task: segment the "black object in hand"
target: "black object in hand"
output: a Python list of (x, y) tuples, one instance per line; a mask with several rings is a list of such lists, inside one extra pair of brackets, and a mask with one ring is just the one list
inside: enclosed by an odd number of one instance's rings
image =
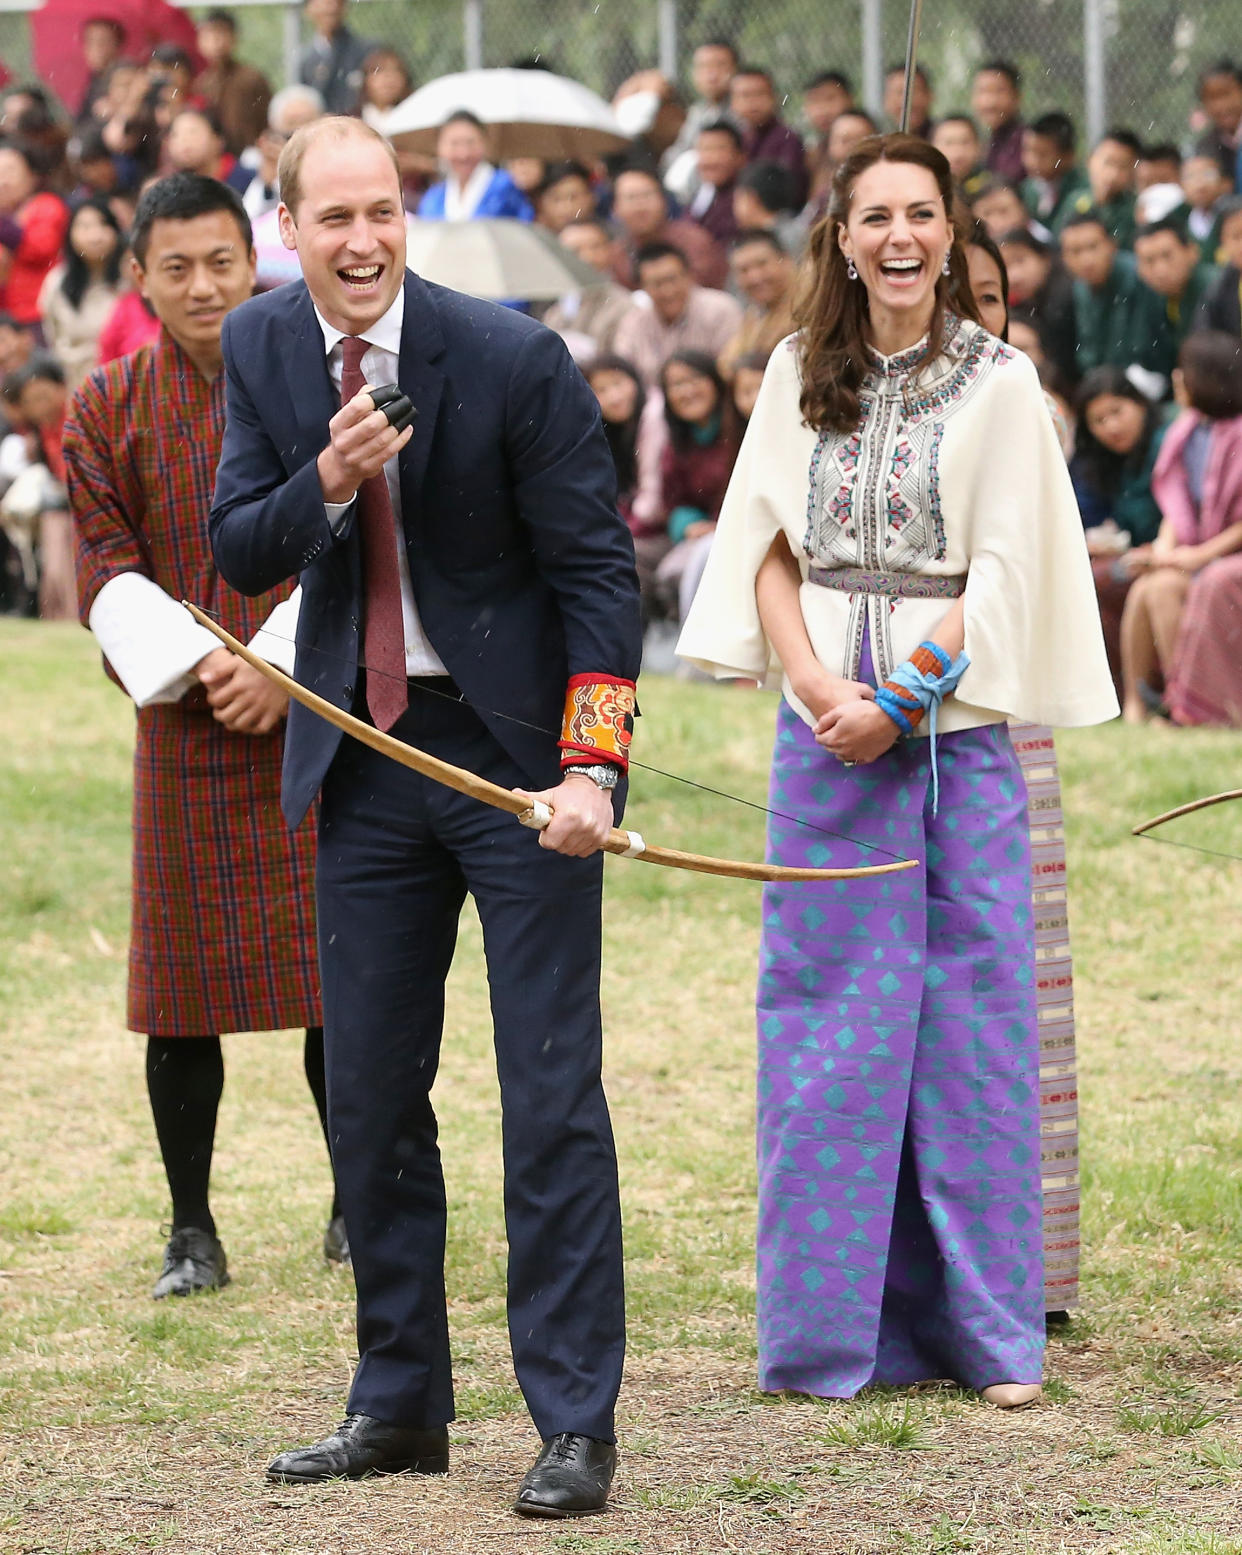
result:
[(376, 409), (383, 411), (390, 425), (399, 432), (403, 431), (416, 419), (417, 409), (396, 383), (368, 389), (368, 393)]

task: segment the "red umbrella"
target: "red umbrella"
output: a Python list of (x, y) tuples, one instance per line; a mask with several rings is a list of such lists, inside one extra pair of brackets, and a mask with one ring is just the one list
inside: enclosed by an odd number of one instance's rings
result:
[(169, 42), (189, 52), (196, 73), (202, 62), (197, 52), (195, 23), (187, 14), (163, 0), (45, 0), (39, 8), (29, 14), (34, 64), (38, 76), (52, 87), (69, 109), (75, 112), (87, 89), (89, 73), (81, 52), (81, 33), (89, 21), (105, 20), (117, 23), (125, 34), (123, 57), (138, 62), (145, 62), (156, 45)]

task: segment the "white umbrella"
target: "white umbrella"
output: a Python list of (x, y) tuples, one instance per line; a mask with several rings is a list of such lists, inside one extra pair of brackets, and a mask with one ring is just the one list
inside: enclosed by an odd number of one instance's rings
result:
[(407, 256), (409, 267), (423, 278), (481, 298), (498, 300), (553, 301), (567, 294), (607, 283), (608, 278), (564, 247), (545, 229), (519, 220), (500, 218), (476, 218), (463, 221), (410, 220)]
[(625, 149), (630, 142), (612, 109), (601, 97), (579, 82), (541, 70), (483, 69), (442, 76), (419, 89), (390, 112), (382, 130), (399, 149), (434, 154), (440, 127), (453, 112), (465, 109), (489, 127), (493, 141), (492, 154), (501, 161), (517, 157), (536, 157), (548, 160), (594, 157)]

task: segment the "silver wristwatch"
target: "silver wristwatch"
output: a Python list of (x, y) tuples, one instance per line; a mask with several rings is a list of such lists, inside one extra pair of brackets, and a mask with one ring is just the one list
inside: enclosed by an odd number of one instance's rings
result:
[(586, 777), (593, 781), (598, 788), (604, 791), (611, 791), (616, 787), (620, 776), (619, 768), (612, 764), (604, 763), (593, 765), (573, 765), (566, 770), (566, 776), (579, 775)]

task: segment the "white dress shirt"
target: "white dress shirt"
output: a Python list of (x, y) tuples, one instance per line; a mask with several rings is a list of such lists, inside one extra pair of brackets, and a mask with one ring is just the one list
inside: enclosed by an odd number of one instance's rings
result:
[[(407, 676), (447, 675), (448, 672), (423, 630), (413, 593), (402, 521), (402, 506), (398, 455), (385, 462), (384, 474), (397, 527), (396, 542), (404, 631)], [(369, 344), (361, 363), (365, 383), (374, 387), (397, 382), (404, 309), (404, 287), (384, 315), (359, 337)], [(322, 331), (329, 373), (339, 399), (343, 370), (343, 333), (327, 322), (316, 306), (315, 313)], [(338, 532), (356, 498), (345, 504), (324, 503), (329, 524)]]

